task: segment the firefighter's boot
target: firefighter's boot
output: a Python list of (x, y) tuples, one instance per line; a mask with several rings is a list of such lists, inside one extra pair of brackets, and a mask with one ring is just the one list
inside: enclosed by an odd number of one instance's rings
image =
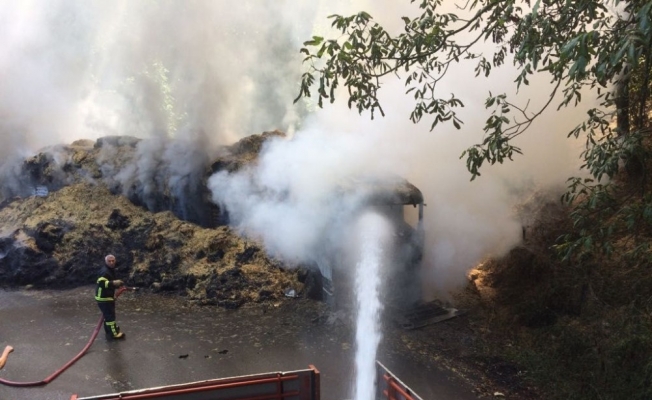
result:
[(125, 336), (117, 325), (115, 321), (107, 322), (105, 321), (104, 325), (106, 334), (108, 339), (123, 339)]

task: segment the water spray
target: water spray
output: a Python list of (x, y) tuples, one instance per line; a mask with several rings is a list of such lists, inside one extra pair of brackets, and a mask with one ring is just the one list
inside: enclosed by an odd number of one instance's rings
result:
[(378, 346), (382, 336), (380, 329), (379, 319), (382, 306), (380, 299), (381, 276), (386, 240), (390, 231), (388, 222), (378, 214), (368, 213), (361, 216), (358, 222), (358, 228), (360, 251), (360, 259), (356, 266), (355, 277), (355, 293), (357, 309), (356, 324), (356, 354), (355, 358), (356, 378), (353, 400), (371, 400), (375, 399), (376, 355)]

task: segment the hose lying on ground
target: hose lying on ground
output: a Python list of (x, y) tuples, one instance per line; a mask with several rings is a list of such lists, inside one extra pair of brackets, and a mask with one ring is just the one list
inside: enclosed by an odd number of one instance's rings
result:
[(13, 351), (13, 347), (8, 345), (5, 348), (5, 349), (0, 357), (0, 368), (1, 370), (4, 366), (8, 357), (9, 353)]
[[(83, 356), (93, 343), (103, 325), (104, 317), (102, 316), (99, 320), (88, 342), (82, 350), (72, 359), (62, 367), (46, 378), (40, 381), (28, 382), (16, 382), (0, 379), (0, 384), (17, 387), (30, 387), (47, 385)], [(116, 299), (126, 290), (135, 290), (135, 288), (128, 288), (122, 287), (117, 290), (115, 294)], [(0, 359), (0, 369), (6, 360), (6, 355), (3, 353), (2, 359)], [(12, 346), (8, 346), (5, 350), (7, 354), (13, 350)], [(12, 350), (7, 351), (8, 347)]]

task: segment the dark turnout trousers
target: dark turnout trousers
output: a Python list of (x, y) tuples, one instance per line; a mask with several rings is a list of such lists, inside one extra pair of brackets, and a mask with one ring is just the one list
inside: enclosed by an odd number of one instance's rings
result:
[(116, 318), (115, 313), (115, 301), (98, 301), (97, 303), (104, 317), (104, 329), (108, 337), (116, 337), (120, 333), (120, 329), (117, 325), (115, 321)]

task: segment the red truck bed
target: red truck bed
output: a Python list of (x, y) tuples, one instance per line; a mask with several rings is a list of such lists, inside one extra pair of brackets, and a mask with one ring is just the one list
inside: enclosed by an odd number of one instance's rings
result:
[[(80, 397), (73, 395), (69, 400), (139, 400), (146, 399), (169, 400), (320, 400), (320, 372), (311, 364), (308, 369), (286, 372), (277, 372), (215, 379), (182, 384), (136, 390), (88, 397)], [(382, 364), (377, 361), (376, 388), (376, 400), (423, 400), (417, 395)]]

